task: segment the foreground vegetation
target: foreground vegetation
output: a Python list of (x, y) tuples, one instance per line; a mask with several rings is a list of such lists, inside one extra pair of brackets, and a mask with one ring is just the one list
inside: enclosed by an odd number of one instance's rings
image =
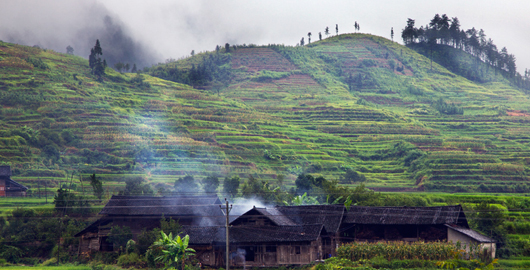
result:
[[(173, 220), (162, 219), (160, 228), (143, 232), (136, 236), (137, 242), (129, 241), (133, 236), (128, 227), (113, 227), (110, 232), (109, 239), (116, 251), (90, 254), (78, 254), (78, 240), (73, 235), (81, 230), (95, 219), (95, 213), (99, 203), (98, 199), (88, 200), (88, 204), (79, 204), (84, 198), (72, 198), (70, 193), (64, 190), (58, 193), (66, 197), (55, 196), (53, 208), (16, 208), (0, 220), (0, 256), (8, 263), (16, 264), (69, 263), (116, 264), (120, 266), (153, 267), (161, 263), (154, 259), (161, 256), (159, 248), (174, 240), (180, 231), (180, 226)], [(530, 199), (518, 196), (505, 196), (421, 193), (416, 194), (378, 193), (365, 188), (362, 184), (354, 188), (350, 188), (339, 185), (337, 181), (302, 174), (297, 177), (295, 189), (284, 190), (269, 183), (248, 179), (234, 193), (227, 193), (223, 190), (213, 189), (220, 194), (229, 197), (235, 205), (241, 199), (258, 199), (267, 204), (287, 204), (292, 205), (338, 203), (343, 203), (348, 207), (352, 205), (381, 206), (432, 206), (462, 204), (471, 227), (497, 240), (497, 257), (508, 259), (507, 263), (514, 265), (525, 265), (525, 261), (512, 261), (523, 256), (530, 256), (529, 224), (526, 217), (530, 204)], [(357, 243), (341, 247), (338, 251), (339, 257), (353, 262), (379, 260), (384, 267), (427, 267), (434, 266), (436, 260), (448, 260), (457, 249), (455, 245), (444, 243), (419, 243), (412, 245), (404, 245), (399, 243), (383, 244), (369, 244)], [(128, 182), (124, 191), (139, 187)], [(160, 238), (161, 232), (166, 232), (165, 239), (154, 242)], [(374, 258), (381, 254), (386, 254), (384, 258)], [(169, 240), (168, 233), (176, 236)], [(196, 264), (192, 257), (189, 263)]]

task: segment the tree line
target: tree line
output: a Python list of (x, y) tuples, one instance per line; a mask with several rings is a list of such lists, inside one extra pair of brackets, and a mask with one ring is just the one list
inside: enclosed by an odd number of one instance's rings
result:
[(202, 61), (196, 65), (192, 62), (191, 67), (185, 64), (181, 66), (175, 62), (174, 65), (158, 65), (148, 70), (148, 74), (164, 79), (194, 86), (204, 86), (214, 81), (223, 85), (228, 83), (231, 79), (231, 68), (226, 64), (230, 62), (231, 58), (230, 51), (230, 45), (227, 43), (225, 47), (225, 53), (220, 53), (220, 47), (216, 47), (216, 53), (209, 53), (202, 56)]
[(488, 39), (483, 29), (478, 30), (474, 27), (467, 30), (461, 29), (460, 20), (456, 17), (450, 18), (445, 14), (442, 15), (436, 14), (427, 25), (416, 28), (414, 19), (409, 18), (405, 27), (402, 31), (402, 38), (406, 46), (418, 43), (427, 44), (431, 48), (437, 44), (450, 46), (468, 53), (476, 58), (477, 61), (481, 61), (497, 69), (505, 72), (510, 78), (521, 77), (517, 72), (516, 67), (516, 59), (514, 55), (509, 53), (505, 46), (500, 51), (491, 38)]

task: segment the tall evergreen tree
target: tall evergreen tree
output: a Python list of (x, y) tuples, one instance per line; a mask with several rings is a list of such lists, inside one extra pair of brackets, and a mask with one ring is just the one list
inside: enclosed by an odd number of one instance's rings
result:
[(308, 34), (308, 44), (312, 43), (311, 42), (311, 34), (312, 36), (311, 32), (308, 32), (307, 36)]
[(95, 46), (91, 49), (91, 53), (89, 56), (89, 65), (92, 70), (92, 73), (100, 78), (105, 74), (106, 62), (106, 61), (101, 59), (102, 53), (102, 49), (100, 45), (99, 38), (96, 42)]
[(497, 53), (498, 55), (498, 50), (492, 39), (490, 39), (492, 38), (488, 39), (485, 49), (486, 58), (489, 64), (490, 65), (494, 67), (495, 67), (496, 63)]
[(444, 44), (448, 44), (448, 43), (451, 38), (449, 29), (450, 25), (449, 24), (450, 20), (446, 14), (443, 14), (440, 19), (438, 27), (440, 34), (441, 43)]
[(451, 24), (449, 28), (449, 32), (452, 40), (452, 45), (456, 48), (458, 48), (460, 45), (460, 34), (459, 36), (460, 28), (460, 23), (457, 17), (453, 17), (451, 21)]
[(91, 52), (89, 56), (89, 66), (92, 70), (94, 68), (96, 61), (96, 56), (94, 52), (94, 48), (91, 48)]
[(104, 53), (102, 53), (102, 49), (100, 45), (99, 39), (97, 39), (94, 49), (95, 54), (100, 56)]
[(415, 24), (415, 20), (408, 18), (406, 27), (402, 30), (402, 37), (405, 44), (406, 45), (414, 43), (417, 37), (417, 31), (414, 26)]

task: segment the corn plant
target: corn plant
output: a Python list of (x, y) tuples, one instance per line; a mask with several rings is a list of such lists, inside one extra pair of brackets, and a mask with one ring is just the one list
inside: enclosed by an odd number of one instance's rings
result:
[(370, 259), (385, 253), (386, 259), (391, 260), (393, 259), (406, 260), (418, 259), (423, 260), (445, 260), (451, 258), (452, 254), (456, 250), (455, 246), (450, 243), (438, 242), (424, 242), (423, 241), (410, 243), (404, 242), (385, 242), (371, 243), (359, 242), (347, 244), (342, 246), (337, 249), (337, 256), (340, 258), (344, 258), (356, 261), (363, 259)]

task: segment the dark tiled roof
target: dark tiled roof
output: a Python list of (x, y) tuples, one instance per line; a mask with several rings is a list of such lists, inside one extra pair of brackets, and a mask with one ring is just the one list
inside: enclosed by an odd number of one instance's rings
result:
[(74, 237), (78, 237), (88, 232), (97, 232), (99, 226), (103, 226), (108, 224), (113, 221), (110, 219), (102, 218), (95, 221), (89, 225), (81, 231), (74, 235)]
[(10, 176), (12, 175), (11, 172), (10, 166), (0, 166), (0, 176)]
[(21, 184), (15, 181), (10, 178), (11, 174), (11, 170), (10, 166), (0, 166), (0, 177), (6, 180), (6, 192), (13, 192), (26, 191), (29, 189), (28, 188)]
[(248, 227), (244, 226), (230, 228), (230, 234), (234, 236), (230, 236), (230, 242), (236, 243), (255, 242), (286, 242), (309, 241), (313, 241), (317, 240), (323, 230), (323, 224), (311, 224), (309, 225), (281, 226)]
[(237, 224), (241, 217), (258, 216), (264, 216), (268, 218), (274, 224), (278, 226), (288, 226), (297, 225), (296, 223), (291, 220), (282, 213), (275, 208), (258, 208), (254, 207), (232, 221), (231, 220), (230, 224), (238, 225)]
[(483, 235), (473, 230), (468, 228), (464, 228), (459, 226), (446, 224), (447, 227), (453, 230), (461, 233), (481, 243), (494, 243), (497, 242), (493, 239)]
[(225, 239), (225, 231), (224, 227), (220, 226), (198, 227), (187, 226), (183, 226), (181, 236), (189, 235), (190, 239), (190, 244), (195, 245), (206, 245), (221, 241), (221, 239)]
[(316, 224), (323, 224), (327, 232), (332, 233), (336, 233), (339, 229), (342, 222), (345, 211), (345, 207), (342, 205), (308, 205), (304, 206), (280, 206), (275, 208), (282, 213), (291, 220), (295, 223), (299, 225)]
[(219, 207), (220, 202), (217, 196), (187, 196), (165, 197), (135, 196), (118, 196), (114, 195), (99, 214), (106, 215), (165, 215), (169, 216), (173, 215), (190, 216), (215, 216), (224, 215)]
[[(309, 225), (281, 226), (273, 226), (249, 227), (243, 226), (239, 227), (235, 226), (230, 228), (230, 243), (251, 243), (274, 242), (289, 242), (316, 241), (323, 231), (323, 224), (311, 224)], [(190, 237), (190, 244), (195, 245), (199, 245), (210, 244), (215, 242), (220, 243), (225, 243), (226, 239), (225, 231), (225, 227), (221, 226), (203, 227), (192, 227), (184, 226), (183, 229), (182, 235), (188, 234)]]
[(279, 226), (289, 226), (298, 225), (290, 219), (278, 210), (279, 209), (273, 208), (256, 208), (257, 211), (262, 214), (270, 218), (272, 222)]
[(26, 191), (28, 190), (28, 188), (21, 184), (11, 179), (7, 179), (6, 184), (6, 191), (9, 192)]
[(352, 206), (347, 213), (343, 223), (360, 224), (415, 224), (419, 225), (450, 224), (457, 224), (469, 228), (464, 212), (460, 205), (455, 206), (423, 207), (374, 207)]

